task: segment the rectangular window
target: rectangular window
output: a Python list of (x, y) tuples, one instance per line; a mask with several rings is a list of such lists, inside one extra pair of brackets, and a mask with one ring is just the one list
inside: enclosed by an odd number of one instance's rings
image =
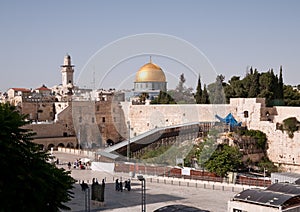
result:
[(102, 117), (102, 122), (105, 123), (105, 117)]

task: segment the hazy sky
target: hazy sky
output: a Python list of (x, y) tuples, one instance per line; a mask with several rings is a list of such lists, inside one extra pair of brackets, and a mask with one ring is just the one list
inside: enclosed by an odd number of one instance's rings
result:
[[(170, 35), (185, 40), (200, 50), (210, 62), (217, 73), (225, 75), (226, 82), (234, 75), (244, 76), (247, 69), (251, 66), (261, 71), (266, 71), (272, 67), (277, 74), (281, 64), (283, 68), (284, 83), (295, 85), (300, 84), (300, 1), (296, 0), (280, 1), (275, 0), (265, 1), (187, 1), (166, 0), (148, 1), (116, 1), (112, 0), (102, 1), (59, 0), (43, 1), (30, 1), (0, 0), (0, 69), (1, 73), (0, 82), (0, 91), (4, 91), (11, 87), (20, 87), (35, 88), (45, 84), (49, 87), (61, 83), (60, 66), (63, 62), (64, 54), (69, 53), (75, 66), (75, 79), (78, 79), (81, 72), (93, 55), (106, 45), (124, 37), (144, 33), (160, 33)], [(122, 69), (122, 73), (133, 77), (138, 68), (148, 61), (148, 56), (140, 55), (136, 58), (130, 58), (121, 64), (110, 74), (117, 78), (122, 78), (118, 69)], [(184, 67), (176, 62), (170, 62), (170, 58), (165, 58), (154, 55), (153, 60), (164, 68), (169, 75), (177, 76), (180, 71), (185, 72)], [(104, 73), (108, 70), (102, 70), (98, 65), (92, 69), (97, 73)], [(187, 81), (193, 85), (197, 79), (187, 76)], [(116, 83), (121, 82), (111, 82), (111, 87), (116, 87)], [(205, 81), (205, 73), (199, 73)], [(97, 86), (100, 82), (93, 82)], [(170, 82), (170, 87), (175, 85)], [(212, 83), (207, 81), (202, 83)]]

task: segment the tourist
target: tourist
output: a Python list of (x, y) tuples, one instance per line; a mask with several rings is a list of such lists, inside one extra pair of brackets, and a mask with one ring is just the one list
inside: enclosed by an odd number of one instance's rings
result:
[(127, 189), (127, 191), (130, 191), (131, 189), (130, 179), (129, 178), (126, 182), (125, 180), (125, 189)]
[(119, 186), (121, 192), (123, 192), (123, 188), (122, 181), (120, 181)]
[(102, 187), (105, 188), (105, 181), (106, 180), (102, 179)]
[(115, 184), (115, 190), (118, 191), (120, 190), (120, 188), (119, 184), (118, 179), (116, 179)]
[(84, 182), (84, 179), (81, 184), (80, 183), (82, 190), (83, 191), (84, 191), (89, 188), (88, 184)]

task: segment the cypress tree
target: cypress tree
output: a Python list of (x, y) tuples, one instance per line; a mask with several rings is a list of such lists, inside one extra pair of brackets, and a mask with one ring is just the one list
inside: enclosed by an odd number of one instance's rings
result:
[(204, 84), (204, 88), (202, 93), (201, 102), (203, 104), (210, 104), (209, 96), (206, 88), (206, 84)]
[(251, 84), (248, 94), (248, 98), (256, 98), (260, 92), (259, 89), (259, 74), (256, 69), (255, 70), (251, 77)]
[(198, 82), (196, 90), (195, 98), (196, 102), (196, 104), (200, 104), (205, 103), (201, 101), (202, 97), (202, 90), (201, 85), (200, 74), (198, 77)]
[(278, 99), (282, 99), (284, 98), (283, 91), (284, 93), (283, 88), (283, 83), (282, 70), (282, 66), (280, 66), (280, 73), (278, 83)]

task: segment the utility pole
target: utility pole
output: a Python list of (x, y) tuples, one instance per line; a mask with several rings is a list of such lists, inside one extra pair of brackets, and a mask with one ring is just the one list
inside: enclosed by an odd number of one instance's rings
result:
[(127, 159), (129, 162), (130, 156), (130, 121), (127, 121), (128, 129), (128, 137), (127, 152)]
[(141, 180), (142, 186), (142, 195), (141, 208), (142, 210), (140, 211), (145, 212), (146, 212), (146, 182), (145, 178), (141, 175), (138, 175), (137, 177), (140, 182)]

